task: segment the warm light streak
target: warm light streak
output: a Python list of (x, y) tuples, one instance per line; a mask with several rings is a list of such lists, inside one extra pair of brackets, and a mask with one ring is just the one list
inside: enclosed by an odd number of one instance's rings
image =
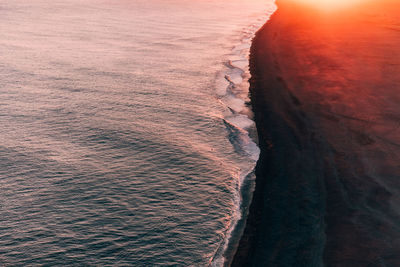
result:
[(333, 11), (339, 9), (347, 8), (368, 2), (372, 1), (370, 0), (290, 0), (288, 1), (296, 2), (309, 5), (319, 9), (322, 9), (326, 11)]

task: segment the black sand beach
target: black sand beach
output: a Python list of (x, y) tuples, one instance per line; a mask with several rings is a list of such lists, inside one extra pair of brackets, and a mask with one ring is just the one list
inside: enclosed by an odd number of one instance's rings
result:
[(251, 98), (260, 141), (261, 154), (256, 170), (256, 188), (247, 221), (246, 228), (231, 266), (400, 266), (400, 24), (400, 5), (395, 1), (379, 1), (329, 13), (289, 1), (278, 1), (278, 10), (271, 19), (256, 35), (251, 52)]

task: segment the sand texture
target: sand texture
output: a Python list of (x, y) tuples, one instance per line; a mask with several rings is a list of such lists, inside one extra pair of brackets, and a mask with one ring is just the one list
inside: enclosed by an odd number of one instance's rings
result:
[(260, 139), (261, 155), (257, 168), (256, 188), (245, 231), (232, 266), (400, 266), (400, 3), (381, 1), (329, 13), (287, 1), (278, 1), (278, 10), (271, 19), (258, 33), (253, 42), (251, 57), (251, 98)]

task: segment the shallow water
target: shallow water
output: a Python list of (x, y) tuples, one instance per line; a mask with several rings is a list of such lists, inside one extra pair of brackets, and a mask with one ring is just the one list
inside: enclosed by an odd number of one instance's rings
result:
[(247, 54), (252, 35), (273, 10), (272, 2), (267, 0), (241, 1), (186, 1), (182, 0), (112, 1), (91, 0), (85, 1), (5, 0), (0, 3), (0, 187), (0, 265), (50, 264), (81, 265), (125, 265), (146, 266), (157, 265), (202, 266), (213, 263), (220, 266), (233, 227), (240, 216), (240, 186), (251, 172), (258, 157), (258, 148), (249, 136), (255, 128), (247, 104)]

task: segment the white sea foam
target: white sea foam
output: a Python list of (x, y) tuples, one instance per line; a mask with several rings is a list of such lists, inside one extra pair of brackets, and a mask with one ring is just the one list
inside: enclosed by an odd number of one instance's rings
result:
[(248, 57), (252, 39), (256, 31), (271, 15), (277, 8), (272, 2), (268, 7), (266, 13), (258, 18), (257, 22), (243, 29), (240, 43), (233, 48), (229, 59), (225, 67), (219, 74), (216, 81), (216, 92), (220, 100), (230, 112), (227, 112), (224, 121), (226, 125), (232, 145), (240, 152), (247, 156), (248, 161), (243, 163), (240, 167), (240, 172), (237, 177), (237, 190), (234, 195), (234, 201), (235, 207), (233, 211), (231, 222), (227, 230), (224, 242), (216, 253), (213, 260), (210, 265), (213, 266), (221, 266), (225, 265), (227, 260), (225, 254), (228, 247), (231, 241), (232, 234), (236, 227), (238, 222), (242, 217), (242, 186), (251, 175), (254, 171), (255, 166), (260, 154), (260, 150), (255, 141), (250, 136), (249, 132), (255, 129), (255, 124), (250, 113), (250, 116), (246, 104), (249, 100), (249, 87), (248, 78), (250, 77), (249, 68), (249, 61)]
[(235, 111), (233, 112), (238, 113), (242, 111), (244, 107), (245, 101), (245, 100), (236, 97), (232, 94), (230, 93), (224, 96), (223, 96), (222, 100), (230, 110)]
[[(226, 79), (234, 84), (232, 85), (240, 85), (243, 81), (243, 79), (246, 67), (240, 68), (234, 66), (230, 64), (229, 65), (229, 69), (225, 71), (225, 79)], [(247, 59), (246, 60), (245, 58), (246, 62), (248, 62)], [(247, 66), (248, 63), (245, 65)]]
[(254, 127), (255, 124), (253, 120), (251, 120), (248, 116), (241, 114), (237, 114), (239, 115), (235, 115), (228, 117), (226, 117), (226, 120), (237, 127), (244, 129), (249, 129), (250, 127)]
[(231, 63), (232, 66), (240, 69), (246, 69), (244, 68), (248, 67), (248, 60), (246, 59), (241, 59), (237, 60), (232, 60)]
[(225, 78), (225, 74), (221, 72), (220, 72), (217, 77), (215, 86), (217, 95), (219, 96), (223, 96), (226, 95), (228, 86), (230, 85), (230, 82)]

